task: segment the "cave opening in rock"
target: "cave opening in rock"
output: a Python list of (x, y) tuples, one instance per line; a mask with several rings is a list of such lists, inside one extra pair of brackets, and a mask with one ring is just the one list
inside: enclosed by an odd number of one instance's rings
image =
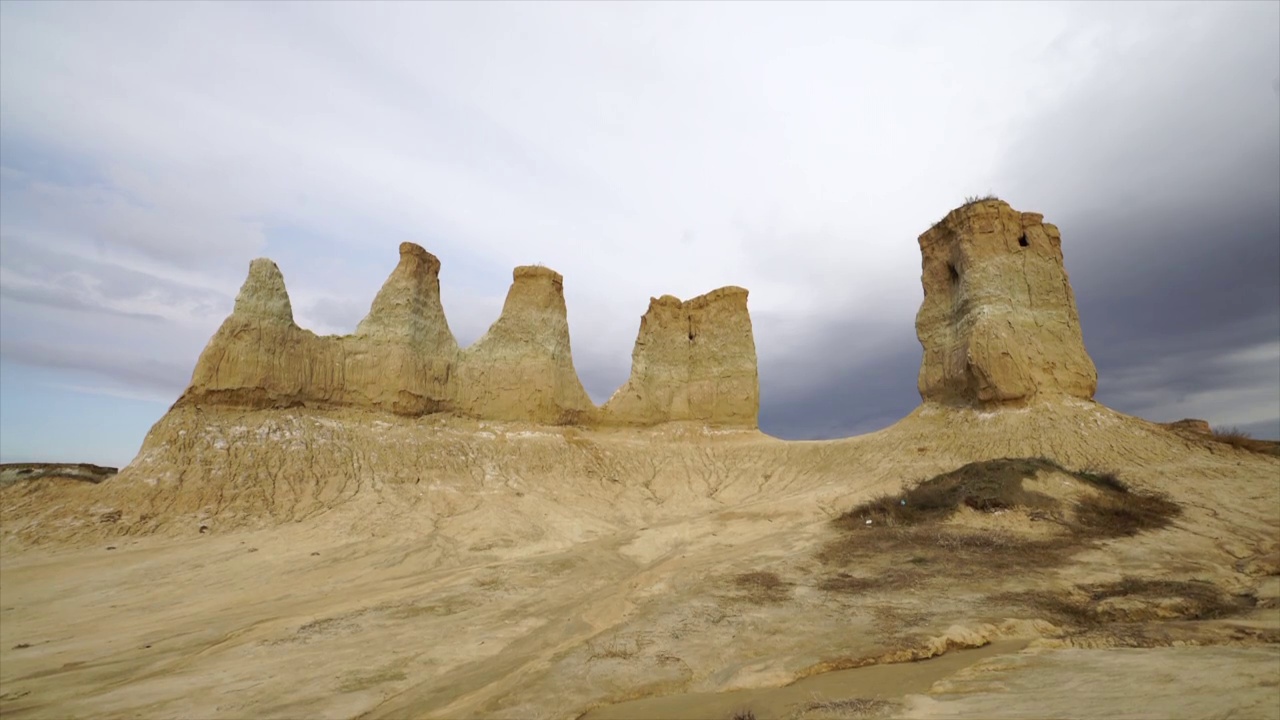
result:
[(1029, 243), (1028, 238), (1024, 232), (1019, 238), (1018, 242), (1021, 247), (1028, 247)]
[(948, 263), (947, 266), (951, 283), (954, 284), (958, 283), (959, 279), (959, 274), (957, 269), (954, 264)]

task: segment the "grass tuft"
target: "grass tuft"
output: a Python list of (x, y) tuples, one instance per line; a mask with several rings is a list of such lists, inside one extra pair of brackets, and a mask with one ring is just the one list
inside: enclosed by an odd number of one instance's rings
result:
[(965, 196), (964, 203), (961, 207), (967, 207), (979, 203), (989, 201), (1000, 201), (1001, 199), (994, 194), (988, 193), (983, 195)]
[(864, 717), (879, 715), (888, 711), (892, 704), (884, 700), (868, 698), (847, 698), (835, 700), (813, 700), (802, 709), (805, 713), (819, 711), (839, 714), (843, 716)]
[(1274, 441), (1260, 440), (1253, 438), (1251, 434), (1234, 427), (1230, 427), (1222, 430), (1215, 430), (1208, 437), (1219, 443), (1225, 444), (1243, 450), (1267, 455), (1280, 456), (1280, 441)]

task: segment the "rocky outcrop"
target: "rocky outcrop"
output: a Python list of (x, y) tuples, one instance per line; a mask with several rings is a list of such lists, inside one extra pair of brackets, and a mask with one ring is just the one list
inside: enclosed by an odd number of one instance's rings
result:
[(695, 420), (721, 426), (757, 427), (759, 390), (755, 347), (747, 304), (748, 291), (738, 287), (724, 287), (685, 302), (669, 295), (653, 298), (642, 320), (632, 357), (632, 371), (628, 380), (603, 407), (603, 422), (622, 425), (648, 425), (665, 422)]
[(1213, 435), (1213, 430), (1208, 421), (1202, 419), (1188, 418), (1168, 423), (1160, 423), (1164, 427), (1176, 431), (1183, 431), (1205, 435)]
[(216, 332), (201, 355), (194, 370), (191, 384), (177, 403), (228, 405), (249, 408), (286, 407), (301, 404), (304, 400), (329, 401), (333, 384), (328, 376), (337, 360), (337, 341), (333, 338), (320, 338), (296, 325), (282, 275), (274, 262), (257, 258), (250, 265), (248, 276), (236, 299), (233, 311)]
[(1097, 371), (1084, 346), (1074, 296), (1064, 268), (1059, 231), (1039, 214), (1018, 212), (1001, 200), (973, 202), (956, 209), (918, 238), (923, 258), (924, 300), (916, 319), (917, 334), (925, 352), (917, 384), (923, 401), (954, 405), (1013, 405), (1026, 403), (1034, 398), (1069, 397), (1092, 399), (1097, 383)]
[(353, 406), (413, 415), (450, 410), (453, 404), (450, 376), (458, 348), (447, 326), (440, 301), (438, 279), (439, 261), (420, 247), (405, 242), (400, 249), (400, 262), (374, 301), (371, 311), (352, 336), (319, 336), (296, 325), (282, 275), (272, 260), (254, 259), (231, 314), (209, 342), (196, 365), (191, 384), (178, 403), (228, 405), (247, 408)]
[(596, 408), (583, 388), (573, 365), (562, 276), (553, 270), (538, 266), (521, 266), (514, 270), (513, 281), (499, 318), (477, 342), (462, 353), (458, 367), (456, 381), (458, 408), (464, 414), (484, 419), (525, 421), (547, 424), (587, 424), (595, 419)]
[(755, 427), (758, 401), (755, 351), (743, 288), (723, 288), (685, 303), (668, 296), (654, 301), (642, 324), (632, 378), (607, 412), (594, 406), (574, 369), (561, 274), (540, 266), (517, 267), (501, 316), (473, 346), (461, 351), (448, 325), (440, 299), (440, 260), (415, 244), (403, 243), (398, 264), (373, 301), (370, 311), (351, 336), (319, 336), (296, 325), (283, 277), (272, 260), (254, 259), (233, 311), (206, 346), (179, 405), (207, 405), (259, 409), (303, 406), (368, 408), (409, 416), (444, 413), (481, 419), (557, 425), (648, 425), (675, 420), (693, 420), (710, 424)]
[(453, 408), (454, 398), (451, 375), (458, 356), (458, 346), (449, 328), (440, 299), (439, 276), (440, 260), (413, 243), (401, 243), (399, 263), (374, 299), (369, 314), (357, 327), (354, 337), (344, 339), (344, 384), (349, 385), (346, 402), (411, 415), (447, 411)]

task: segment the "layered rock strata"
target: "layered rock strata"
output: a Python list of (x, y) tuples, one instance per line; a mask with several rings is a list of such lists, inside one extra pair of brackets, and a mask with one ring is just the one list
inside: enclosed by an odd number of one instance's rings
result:
[(632, 378), (605, 411), (593, 405), (574, 368), (561, 274), (540, 266), (517, 267), (501, 315), (480, 340), (461, 351), (450, 331), (440, 299), (439, 260), (415, 244), (403, 243), (399, 263), (373, 301), (368, 315), (349, 336), (319, 336), (296, 325), (280, 268), (268, 259), (254, 260), (232, 312), (205, 347), (179, 405), (210, 405), (257, 409), (291, 407), (361, 407), (411, 416), (443, 412), (480, 419), (559, 425), (648, 425), (675, 420), (693, 420), (710, 424), (755, 427), (758, 403), (755, 348), (743, 288), (724, 288), (684, 303), (668, 295), (653, 302), (641, 326)]
[(759, 389), (755, 346), (747, 306), (748, 290), (730, 285), (684, 302), (670, 295), (652, 299), (642, 320), (632, 357), (632, 371), (628, 380), (603, 407), (605, 422), (623, 425), (647, 425), (671, 421), (699, 420), (714, 425), (756, 427), (759, 407)]
[(969, 203), (953, 211), (918, 238), (923, 260), (922, 281), (925, 297), (916, 319), (917, 334), (925, 352), (917, 384), (923, 401), (954, 405), (998, 406), (1023, 404), (1035, 398), (1072, 397), (1092, 400), (1097, 384), (1096, 367), (1085, 350), (1074, 296), (1064, 268), (1060, 234), (1056, 226), (1044, 223), (1041, 214), (1018, 212), (1001, 200)]

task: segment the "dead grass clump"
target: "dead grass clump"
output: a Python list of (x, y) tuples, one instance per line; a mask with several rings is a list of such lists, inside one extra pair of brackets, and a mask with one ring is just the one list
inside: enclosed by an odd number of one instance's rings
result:
[(835, 700), (813, 700), (804, 707), (802, 712), (829, 712), (847, 716), (863, 717), (880, 715), (886, 713), (892, 705), (888, 701), (870, 698), (847, 698)]
[(1081, 501), (1076, 508), (1076, 521), (1086, 534), (1116, 536), (1131, 535), (1141, 530), (1165, 527), (1178, 512), (1177, 505), (1157, 494), (1133, 492), (1114, 472), (1097, 470), (1068, 470), (1052, 460), (1041, 458), (1005, 458), (971, 463), (920, 483), (900, 494), (881, 496), (856, 507), (837, 518), (836, 524), (847, 530), (876, 530), (878, 526), (900, 527), (936, 523), (948, 518), (963, 506), (982, 512), (1020, 508), (1044, 517), (1060, 513), (1061, 504), (1050, 496), (1024, 489), (1023, 482), (1046, 470), (1063, 473), (1099, 491), (1096, 497)]
[(911, 587), (922, 581), (925, 572), (913, 566), (909, 568), (893, 567), (884, 569), (871, 576), (856, 576), (846, 572), (842, 572), (825, 577), (819, 584), (819, 588), (826, 591), (853, 594), (862, 594), (879, 590), (896, 590)]
[(1045, 461), (1070, 474), (1079, 480), (1096, 488), (1106, 491), (1112, 491), (1118, 493), (1130, 493), (1130, 487), (1120, 479), (1115, 471), (1091, 468), (1075, 471), (1069, 471), (1050, 461)]
[(1214, 441), (1247, 451), (1274, 456), (1280, 456), (1280, 442), (1255, 439), (1248, 433), (1233, 427), (1220, 430), (1215, 430), (1208, 437)]
[(854, 508), (838, 518), (837, 523), (851, 528), (877, 525), (907, 526), (944, 520), (962, 506), (988, 512), (1015, 507), (1042, 508), (1053, 507), (1054, 501), (1045, 495), (1023, 489), (1023, 480), (1034, 477), (1037, 472), (1053, 470), (1068, 472), (1052, 461), (1041, 459), (1005, 459), (974, 462), (922, 482), (900, 494), (881, 496)]
[(744, 709), (735, 712), (731, 717), (731, 720), (756, 720), (756, 716), (752, 709)]
[[(833, 521), (843, 532), (819, 550), (818, 559), (829, 566), (846, 567), (873, 559), (875, 566), (889, 568), (862, 578), (842, 573), (824, 578), (818, 587), (833, 592), (860, 593), (928, 580), (921, 566), (937, 569), (928, 576), (952, 580), (1056, 565), (1077, 548), (1095, 539), (1131, 536), (1143, 531), (1168, 527), (1181, 509), (1162, 495), (1133, 491), (1113, 472), (1094, 469), (1073, 471), (1045, 458), (1007, 458), (971, 463), (919, 483), (897, 495), (885, 495), (858, 506)], [(987, 529), (961, 528), (944, 523), (963, 506), (984, 514), (1018, 510), (1029, 520), (1055, 523), (1061, 527), (1050, 534), (1021, 535), (994, 527)], [(1025, 488), (1024, 482), (1042, 472), (1062, 473), (1091, 488), (1072, 503)]]
[(965, 196), (964, 203), (961, 207), (967, 207), (979, 203), (989, 201), (998, 201), (1001, 199), (991, 192), (983, 195)]
[(1055, 593), (1047, 591), (1032, 591), (1006, 594), (993, 598), (1041, 610), (1056, 618), (1080, 627), (1089, 628), (1116, 623), (1144, 622), (1155, 619), (1201, 620), (1226, 617), (1252, 606), (1247, 598), (1235, 598), (1228, 596), (1215, 586), (1206, 582), (1158, 580), (1126, 577), (1116, 582), (1080, 586), (1070, 593)]
[(1083, 498), (1076, 504), (1075, 521), (1081, 534), (1090, 534), (1106, 537), (1133, 536), (1145, 530), (1158, 529), (1169, 526), (1180, 511), (1177, 505), (1163, 496), (1152, 494), (1123, 493), (1119, 494), (1100, 494), (1096, 496)]
[(934, 536), (934, 543), (943, 550), (954, 551), (1000, 552), (1022, 547), (1028, 543), (1007, 532), (998, 530), (984, 531), (939, 531)]
[(1220, 618), (1234, 614), (1245, 607), (1246, 603), (1229, 597), (1213, 584), (1207, 582), (1156, 580), (1126, 577), (1115, 583), (1092, 585), (1085, 588), (1095, 608), (1095, 613), (1105, 620), (1126, 619), (1122, 617), (1112, 617), (1107, 610), (1098, 608), (1097, 604), (1112, 598), (1138, 598), (1146, 600), (1182, 600), (1179, 612), (1183, 619), (1194, 620)]
[(748, 599), (758, 603), (774, 603), (789, 599), (791, 584), (782, 580), (775, 572), (751, 572), (738, 575), (735, 579), (736, 586), (745, 593)]

